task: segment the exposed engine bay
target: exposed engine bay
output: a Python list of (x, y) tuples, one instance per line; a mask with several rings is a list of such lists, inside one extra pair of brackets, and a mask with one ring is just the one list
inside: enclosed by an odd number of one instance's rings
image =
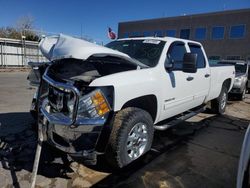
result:
[(59, 60), (52, 64), (49, 68), (48, 75), (58, 80), (71, 81), (82, 81), (86, 84), (90, 84), (91, 82), (97, 78), (108, 75), (121, 72), (138, 69), (138, 66), (129, 62), (128, 61), (118, 57), (106, 56), (104, 57), (91, 57), (85, 61), (71, 58)]

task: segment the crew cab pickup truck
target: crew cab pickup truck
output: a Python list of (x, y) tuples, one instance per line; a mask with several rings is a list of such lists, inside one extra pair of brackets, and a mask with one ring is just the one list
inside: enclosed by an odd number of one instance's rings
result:
[[(79, 39), (64, 35), (44, 37), (40, 43), (40, 49), (43, 54), (51, 62), (44, 64), (34, 64), (32, 69), (41, 75), (37, 94), (33, 100), (32, 111), (37, 113), (38, 123), (47, 142), (74, 157), (80, 157), (90, 164), (96, 164), (97, 155), (105, 155), (109, 164), (119, 168), (127, 165), (137, 159), (150, 150), (155, 130), (164, 130), (202, 111), (207, 103), (211, 100), (211, 107), (215, 112), (220, 114), (225, 112), (227, 96), (233, 85), (235, 74), (234, 66), (223, 66), (210, 67), (204, 50), (201, 44), (197, 42), (170, 37), (160, 38), (154, 37), (121, 39), (111, 42), (104, 47)], [(29, 80), (34, 83), (31, 74)]]

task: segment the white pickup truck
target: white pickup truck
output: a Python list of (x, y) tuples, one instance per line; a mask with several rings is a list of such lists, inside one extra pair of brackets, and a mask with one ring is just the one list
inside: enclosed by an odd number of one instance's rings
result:
[(207, 103), (211, 100), (211, 106), (215, 113), (224, 113), (227, 101), (227, 95), (233, 85), (235, 74), (234, 66), (222, 66), (210, 67), (204, 50), (201, 44), (197, 42), (170, 37), (160, 38), (155, 37), (122, 39), (111, 42), (104, 47), (82, 40), (63, 35), (43, 38), (39, 45), (42, 52), (51, 62), (46, 64), (33, 64), (34, 71), (30, 74), (29, 79), (33, 84), (32, 77), (40, 71), (39, 91), (33, 100), (31, 111), (37, 113), (38, 121), (45, 139), (49, 143), (73, 156), (82, 157), (87, 163), (95, 164), (98, 155), (104, 154), (111, 165), (121, 168), (135, 160), (150, 150), (155, 130), (164, 130), (202, 111)]

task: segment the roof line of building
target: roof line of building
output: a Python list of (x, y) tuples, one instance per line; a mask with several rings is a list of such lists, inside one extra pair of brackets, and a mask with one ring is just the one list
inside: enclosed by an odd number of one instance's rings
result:
[(197, 14), (183, 15), (179, 16), (165, 17), (158, 18), (146, 19), (141, 20), (129, 21), (120, 22), (119, 24), (132, 23), (141, 22), (150, 21), (154, 21), (158, 20), (156, 21), (165, 20), (170, 20), (179, 19), (180, 17), (184, 18), (199, 17), (204, 16), (217, 15), (228, 14), (244, 12), (249, 12), (250, 10), (250, 8), (245, 8), (247, 9), (239, 9), (229, 10), (213, 12), (203, 13)]
[[(9, 43), (18, 44), (22, 43), (22, 40), (20, 39), (4, 38), (0, 38), (0, 42), (3, 43)], [(25, 40), (26, 45), (27, 44), (34, 45), (38, 45), (38, 42), (37, 41), (33, 41)]]

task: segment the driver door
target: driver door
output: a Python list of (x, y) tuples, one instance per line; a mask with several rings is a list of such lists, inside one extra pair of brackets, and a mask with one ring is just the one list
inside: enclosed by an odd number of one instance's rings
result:
[(166, 119), (173, 116), (181, 113), (196, 106), (193, 100), (194, 98), (194, 89), (196, 86), (193, 80), (195, 73), (185, 73), (182, 71), (183, 59), (184, 55), (187, 51), (188, 48), (186, 43), (179, 41), (181, 42), (173, 42), (170, 46), (167, 53), (166, 58), (165, 64), (172, 64), (172, 69), (165, 70), (165, 75), (163, 81), (163, 89), (162, 87), (163, 95), (163, 110), (161, 116), (161, 120)]

